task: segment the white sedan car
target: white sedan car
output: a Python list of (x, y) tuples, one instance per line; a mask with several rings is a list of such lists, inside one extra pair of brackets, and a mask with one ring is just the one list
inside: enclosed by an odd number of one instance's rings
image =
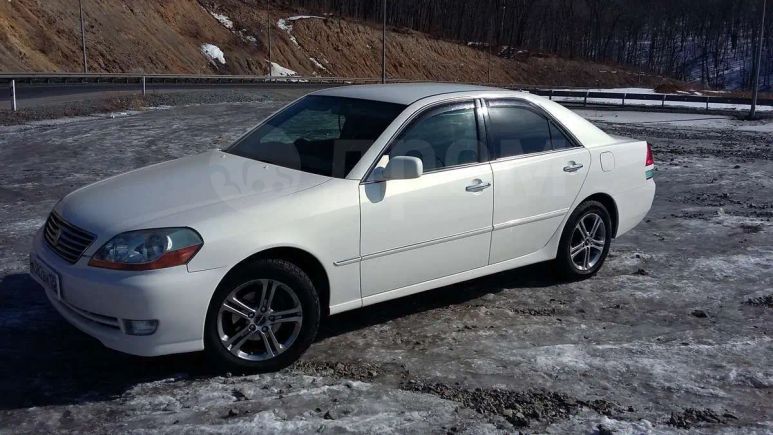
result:
[(610, 136), (564, 107), (532, 94), (475, 86), (436, 84), (404, 84), (339, 87), (318, 91), (298, 99), (250, 130), (230, 147), (149, 166), (72, 191), (57, 204), (35, 238), (30, 260), (31, 275), (41, 284), (54, 307), (71, 323), (112, 349), (147, 356), (205, 350), (221, 367), (245, 371), (268, 371), (282, 368), (297, 359), (313, 343), (321, 317), (538, 262), (554, 260), (557, 271), (570, 278), (590, 277), (602, 266), (613, 238), (633, 229), (649, 211), (655, 192), (652, 153), (647, 142)]

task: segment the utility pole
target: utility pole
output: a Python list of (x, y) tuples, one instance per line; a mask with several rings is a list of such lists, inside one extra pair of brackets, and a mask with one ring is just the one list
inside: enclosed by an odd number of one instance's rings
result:
[[(494, 28), (496, 21), (494, 21), (495, 17), (492, 14), (490, 24), (488, 30), (488, 43), (486, 44), (488, 49), (488, 54), (487, 69), (486, 67), (488, 79), (486, 81), (491, 84), (491, 46), (494, 45)], [(493, 10), (496, 11), (496, 9)]]
[(758, 96), (759, 80), (762, 58), (762, 54), (764, 42), (764, 31), (766, 7), (767, 0), (763, 0), (763, 3), (760, 26), (756, 60), (756, 65), (753, 78), (752, 99), (751, 107), (749, 115), (749, 119), (754, 119), (756, 111), (756, 107)]
[[(505, 15), (506, 7), (504, 4), (502, 7), (502, 11), (500, 23), (500, 28), (499, 33), (497, 36), (497, 43), (501, 40), (503, 34), (504, 28), (504, 19)], [(498, 44), (496, 45), (499, 46)]]
[(273, 69), (272, 55), (271, 34), (271, 27), (270, 4), (270, 0), (267, 1), (266, 20), (267, 33), (268, 49), (268, 73), (269, 79), (272, 75)]
[(11, 108), (13, 112), (17, 111), (16, 89), (15, 83), (15, 79), (10, 80), (11, 100)]
[(82, 43), (83, 65), (83, 72), (86, 73), (88, 72), (87, 63), (86, 46), (85, 37), (84, 20), (83, 13), (82, 0), (79, 0), (80, 22), (80, 26)]
[[(487, 46), (487, 83), (491, 83), (491, 48), (493, 36), (492, 26), (490, 24), (489, 28)], [(493, 16), (492, 19), (493, 22)]]
[(387, 4), (387, 0), (382, 0), (383, 7), (382, 20), (383, 18), (382, 27), (382, 83), (386, 83), (387, 78), (386, 71), (386, 22)]

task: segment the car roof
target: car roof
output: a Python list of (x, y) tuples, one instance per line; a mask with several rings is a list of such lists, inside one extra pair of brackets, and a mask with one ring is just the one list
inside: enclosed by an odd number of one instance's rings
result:
[(408, 105), (424, 98), (445, 94), (474, 91), (504, 91), (504, 89), (474, 85), (447, 83), (408, 83), (361, 85), (344, 86), (329, 88), (314, 92), (313, 95), (345, 97), (380, 101)]

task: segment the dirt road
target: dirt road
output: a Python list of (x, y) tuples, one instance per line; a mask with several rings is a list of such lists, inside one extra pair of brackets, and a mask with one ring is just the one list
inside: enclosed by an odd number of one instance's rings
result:
[(48, 304), (42, 292), (26, 273), (27, 250), (32, 236), (58, 198), (77, 187), (129, 169), (225, 145), (279, 104), (271, 101), (179, 107), (130, 115), (1, 128), (0, 137), (0, 344), (0, 432), (120, 432), (209, 430), (217, 432), (329, 431), (422, 433), (522, 431), (563, 433), (677, 431), (768, 433), (773, 430), (773, 177), (773, 137), (767, 132), (742, 132), (727, 126), (696, 128), (663, 124), (601, 124), (612, 133), (646, 138), (654, 145), (658, 191), (653, 209), (644, 223), (613, 242), (610, 258), (597, 277), (578, 283), (561, 283), (552, 278), (546, 265), (532, 266), (335, 316), (325, 322), (319, 338), (299, 364), (278, 374), (242, 377), (211, 375), (199, 354), (148, 359), (111, 352), (66, 324)]

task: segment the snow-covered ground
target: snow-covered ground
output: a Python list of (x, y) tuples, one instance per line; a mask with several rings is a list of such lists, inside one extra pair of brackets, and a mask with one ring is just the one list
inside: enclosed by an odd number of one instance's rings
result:
[(282, 66), (272, 61), (271, 66), (271, 76), (285, 76), (287, 77), (292, 76), (297, 76), (298, 74), (297, 72), (288, 68)]
[(222, 64), (226, 63), (225, 57), (223, 52), (218, 46), (208, 43), (202, 43), (201, 46), (201, 52), (208, 58), (212, 61), (217, 61)]
[(629, 124), (660, 126), (667, 128), (680, 127), (694, 129), (731, 129), (739, 131), (743, 131), (773, 134), (773, 119), (765, 119), (751, 122), (740, 120), (734, 117), (719, 115), (709, 115), (690, 113), (673, 113), (588, 109), (575, 109), (574, 111), (589, 120), (617, 124)]
[(773, 413), (769, 400), (773, 386), (773, 179), (773, 146), (771, 134), (740, 130), (760, 123), (736, 125), (727, 117), (707, 117), (703, 127), (694, 115), (581, 111), (612, 134), (648, 139), (655, 150), (657, 193), (651, 213), (636, 229), (614, 240), (608, 260), (597, 276), (580, 282), (564, 282), (554, 278), (548, 265), (535, 265), (330, 317), (322, 325), (319, 337), (299, 364), (279, 373), (251, 376), (214, 375), (199, 354), (147, 359), (112, 352), (62, 321), (26, 272), (30, 239), (59, 197), (79, 187), (134, 168), (227, 145), (281, 105), (284, 101), (182, 106), (115, 117), (95, 117), (0, 130), (0, 310), (0, 433), (275, 433), (279, 432), (376, 433), (610, 433), (623, 434), (698, 433), (772, 433)]
[[(706, 58), (705, 41), (699, 40), (694, 37), (688, 37), (684, 45), (673, 54), (675, 59), (679, 62), (684, 62), (687, 74), (685, 81), (700, 82), (703, 78), (711, 81), (710, 85), (727, 89), (747, 89), (753, 65), (753, 54), (745, 49), (752, 44), (741, 35), (734, 34), (732, 42), (721, 49), (728, 51), (726, 56), (721, 56), (718, 63)], [(648, 57), (653, 40), (644, 37), (639, 43), (637, 64), (646, 68), (652, 61), (659, 62)], [(761, 71), (760, 84), (770, 83), (770, 76), (773, 72), (764, 68)], [(768, 52), (764, 52), (762, 56), (766, 56)], [(663, 59), (664, 64), (667, 59)]]

